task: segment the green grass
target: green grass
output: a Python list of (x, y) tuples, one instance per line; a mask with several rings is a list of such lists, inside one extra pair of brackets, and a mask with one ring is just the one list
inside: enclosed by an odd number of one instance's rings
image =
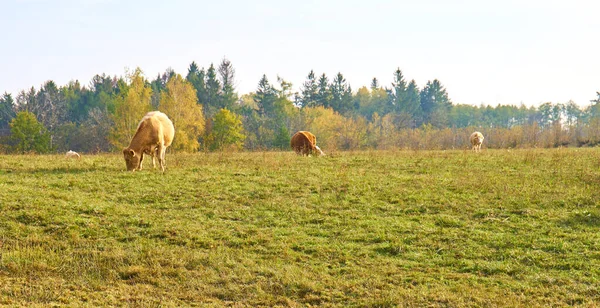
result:
[(88, 306), (191, 306), (195, 305), (388, 307), (395, 306), (538, 306), (593, 305), (600, 302), (600, 151), (596, 149), (553, 149), (545, 150), (488, 150), (479, 154), (463, 151), (342, 152), (320, 158), (295, 156), (292, 152), (223, 154), (167, 155), (167, 170), (164, 174), (152, 169), (148, 160), (142, 172), (128, 173), (120, 155), (86, 155), (80, 160), (67, 160), (62, 156), (0, 156), (0, 305), (45, 306), (57, 305)]

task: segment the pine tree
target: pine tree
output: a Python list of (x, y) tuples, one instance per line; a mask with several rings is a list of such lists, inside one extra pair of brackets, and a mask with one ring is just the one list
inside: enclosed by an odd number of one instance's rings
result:
[(352, 101), (352, 94), (350, 86), (347, 84), (346, 80), (341, 73), (338, 73), (332, 82), (330, 86), (331, 94), (331, 107), (336, 111), (341, 114), (345, 114), (351, 111), (353, 106)]
[(371, 90), (378, 89), (380, 87), (379, 84), (379, 80), (378, 82), (377, 78), (373, 78), (371, 82)]
[(158, 109), (160, 98), (160, 93), (164, 90), (166, 82), (165, 80), (166, 75), (164, 73), (161, 77), (161, 74), (159, 73), (156, 78), (150, 83), (150, 87), (152, 91), (151, 106), (152, 104), (153, 109)]
[(281, 125), (276, 133), (273, 145), (275, 147), (282, 150), (287, 149), (290, 147), (290, 143), (291, 139), (290, 133), (288, 129), (285, 125)]
[[(5, 92), (0, 99), (0, 130), (8, 129), (12, 120), (16, 116), (15, 109), (15, 103), (10, 93)], [(1, 130), (0, 135), (2, 134)]]
[(202, 104), (206, 106), (207, 98), (208, 97), (205, 79), (206, 75), (204, 69), (198, 69), (197, 63), (193, 62), (190, 65), (186, 79), (192, 84), (196, 91), (197, 100), (199, 104)]
[(404, 98), (404, 101), (402, 105), (402, 111), (410, 116), (410, 128), (416, 128), (417, 124), (420, 120), (421, 116), (420, 95), (420, 92), (415, 80), (411, 80), (407, 87)]
[(221, 82), (217, 79), (216, 71), (212, 63), (207, 72), (206, 77), (206, 88), (207, 92), (206, 101), (203, 103), (206, 109), (205, 111), (208, 117), (212, 117), (219, 109), (221, 96), (222, 92), (222, 87)]
[(89, 110), (92, 106), (88, 100), (91, 96), (88, 92), (91, 92), (80, 85), (79, 81), (71, 81), (68, 85), (60, 88), (60, 94), (65, 101), (66, 106), (67, 110), (67, 114), (66, 121), (76, 123), (80, 123), (84, 121), (88, 115)]
[(445, 89), (437, 79), (433, 81), (428, 81), (426, 85), (420, 93), (420, 98), (421, 110), (423, 111), (424, 121), (431, 124), (435, 127), (439, 128), (447, 126), (448, 120), (448, 115), (451, 108), (452, 104)]
[(326, 108), (329, 108), (331, 104), (332, 94), (331, 96), (331, 91), (329, 87), (329, 81), (325, 74), (322, 74), (318, 80), (317, 93), (315, 100), (316, 106), (322, 106)]
[(574, 102), (571, 100), (566, 104), (565, 108), (566, 118), (566, 124), (569, 126), (573, 126), (579, 124), (579, 122), (581, 118), (582, 112), (578, 105)]
[(308, 76), (306, 81), (305, 81), (301, 90), (300, 103), (301, 107), (314, 107), (317, 105), (317, 101), (318, 85), (316, 80), (315, 75), (313, 70), (311, 70)]
[(390, 98), (393, 106), (393, 110), (398, 113), (406, 112), (406, 107), (407, 85), (401, 70), (398, 68), (394, 74), (394, 80), (392, 84), (393, 88), (391, 92)]
[(56, 84), (50, 80), (43, 85), (37, 93), (35, 106), (32, 111), (44, 126), (48, 128), (51, 132), (62, 122), (67, 118), (67, 110), (65, 101), (60, 96), (59, 90)]
[(219, 77), (222, 87), (221, 102), (219, 105), (220, 108), (225, 108), (229, 110), (233, 110), (238, 99), (238, 95), (235, 91), (235, 70), (229, 60), (223, 59), (218, 69)]
[(258, 107), (258, 111), (261, 116), (269, 116), (274, 114), (274, 108), (276, 97), (276, 92), (274, 88), (270, 84), (266, 76), (267, 75), (263, 75), (260, 81), (256, 92), (254, 96), (254, 100)]
[(16, 101), (16, 110), (17, 112), (22, 111), (27, 111), (32, 112), (33, 109), (35, 109), (36, 99), (36, 93), (37, 93), (34, 87), (31, 87), (26, 93), (23, 89), (17, 96)]

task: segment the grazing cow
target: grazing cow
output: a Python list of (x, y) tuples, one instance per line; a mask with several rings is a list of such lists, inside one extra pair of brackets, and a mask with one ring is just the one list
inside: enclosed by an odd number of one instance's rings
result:
[(313, 153), (318, 156), (325, 155), (322, 151), (316, 144), (316, 137), (311, 133), (307, 131), (299, 131), (292, 136), (290, 144), (293, 150), (298, 154), (305, 155), (309, 155)]
[(482, 143), (483, 143), (484, 137), (481, 132), (473, 132), (470, 137), (470, 141), (472, 146), (472, 150), (473, 150), (476, 152), (480, 152)]
[(128, 171), (142, 170), (142, 162), (144, 154), (152, 155), (153, 167), (155, 167), (155, 156), (158, 156), (158, 161), (163, 173), (165, 169), (165, 156), (166, 148), (171, 145), (174, 137), (174, 127), (172, 121), (163, 113), (158, 111), (154, 111), (148, 113), (144, 116), (139, 124), (136, 132), (127, 148), (123, 149), (123, 153)]
[(64, 157), (69, 158), (73, 158), (80, 159), (80, 154), (71, 150), (70, 149), (67, 153), (66, 151), (66, 156)]

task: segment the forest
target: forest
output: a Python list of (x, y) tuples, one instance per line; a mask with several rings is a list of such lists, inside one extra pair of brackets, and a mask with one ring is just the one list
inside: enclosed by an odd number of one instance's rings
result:
[(76, 80), (60, 86), (50, 79), (38, 88), (32, 87), (14, 95), (6, 92), (0, 96), (0, 153), (53, 153), (73, 150), (84, 153), (115, 152), (128, 145), (140, 119), (147, 111), (160, 110), (169, 115), (177, 130), (171, 152), (266, 150), (289, 149), (290, 135), (299, 130), (309, 130), (317, 136), (317, 143), (327, 152), (349, 150), (382, 149), (468, 149), (468, 135), (477, 129), (485, 135), (484, 148), (580, 147), (600, 144), (600, 92), (590, 99), (590, 105), (582, 108), (574, 102), (547, 102), (535, 107), (520, 105), (476, 106), (453, 103), (441, 81), (431, 79), (421, 89), (414, 80), (408, 80), (399, 68), (392, 72), (394, 78), (390, 85), (381, 85), (376, 77), (369, 84), (353, 91), (341, 72), (332, 77), (310, 71), (298, 92), (294, 92), (292, 84), (279, 76), (274, 82), (263, 75), (254, 92), (239, 95), (235, 88), (235, 69), (229, 59), (223, 59), (218, 66), (212, 64), (205, 68), (192, 61), (185, 77), (170, 69), (152, 79), (147, 79), (140, 68), (125, 72), (125, 76), (95, 75), (86, 86)]

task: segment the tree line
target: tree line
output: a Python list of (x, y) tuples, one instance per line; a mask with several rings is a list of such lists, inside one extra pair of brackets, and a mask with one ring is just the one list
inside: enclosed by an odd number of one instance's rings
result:
[(127, 72), (123, 77), (95, 75), (87, 86), (75, 80), (61, 86), (50, 80), (39, 87), (21, 91), (15, 96), (5, 92), (0, 98), (0, 153), (45, 153), (72, 150), (91, 153), (115, 151), (127, 146), (141, 118), (147, 111), (160, 110), (169, 115), (177, 129), (172, 151), (198, 151), (287, 149), (292, 134), (299, 130), (311, 130), (318, 138), (318, 143), (329, 150), (384, 149), (441, 149), (466, 148), (469, 133), (480, 129), (486, 136), (486, 146), (492, 148), (590, 146), (600, 143), (600, 91), (588, 107), (581, 108), (572, 101), (565, 103), (545, 103), (535, 108), (522, 105), (476, 106), (453, 103), (441, 81), (430, 80), (421, 88), (412, 80), (407, 80), (399, 68), (393, 72), (393, 83), (384, 87), (375, 77), (369, 85), (353, 91), (341, 72), (332, 78), (310, 71), (298, 92), (294, 92), (291, 83), (280, 77), (273, 82), (263, 75), (254, 92), (239, 95), (235, 88), (235, 69), (229, 60), (223, 59), (218, 66), (199, 67), (194, 61), (190, 64), (185, 77), (170, 69), (152, 79), (145, 78), (140, 68)]

